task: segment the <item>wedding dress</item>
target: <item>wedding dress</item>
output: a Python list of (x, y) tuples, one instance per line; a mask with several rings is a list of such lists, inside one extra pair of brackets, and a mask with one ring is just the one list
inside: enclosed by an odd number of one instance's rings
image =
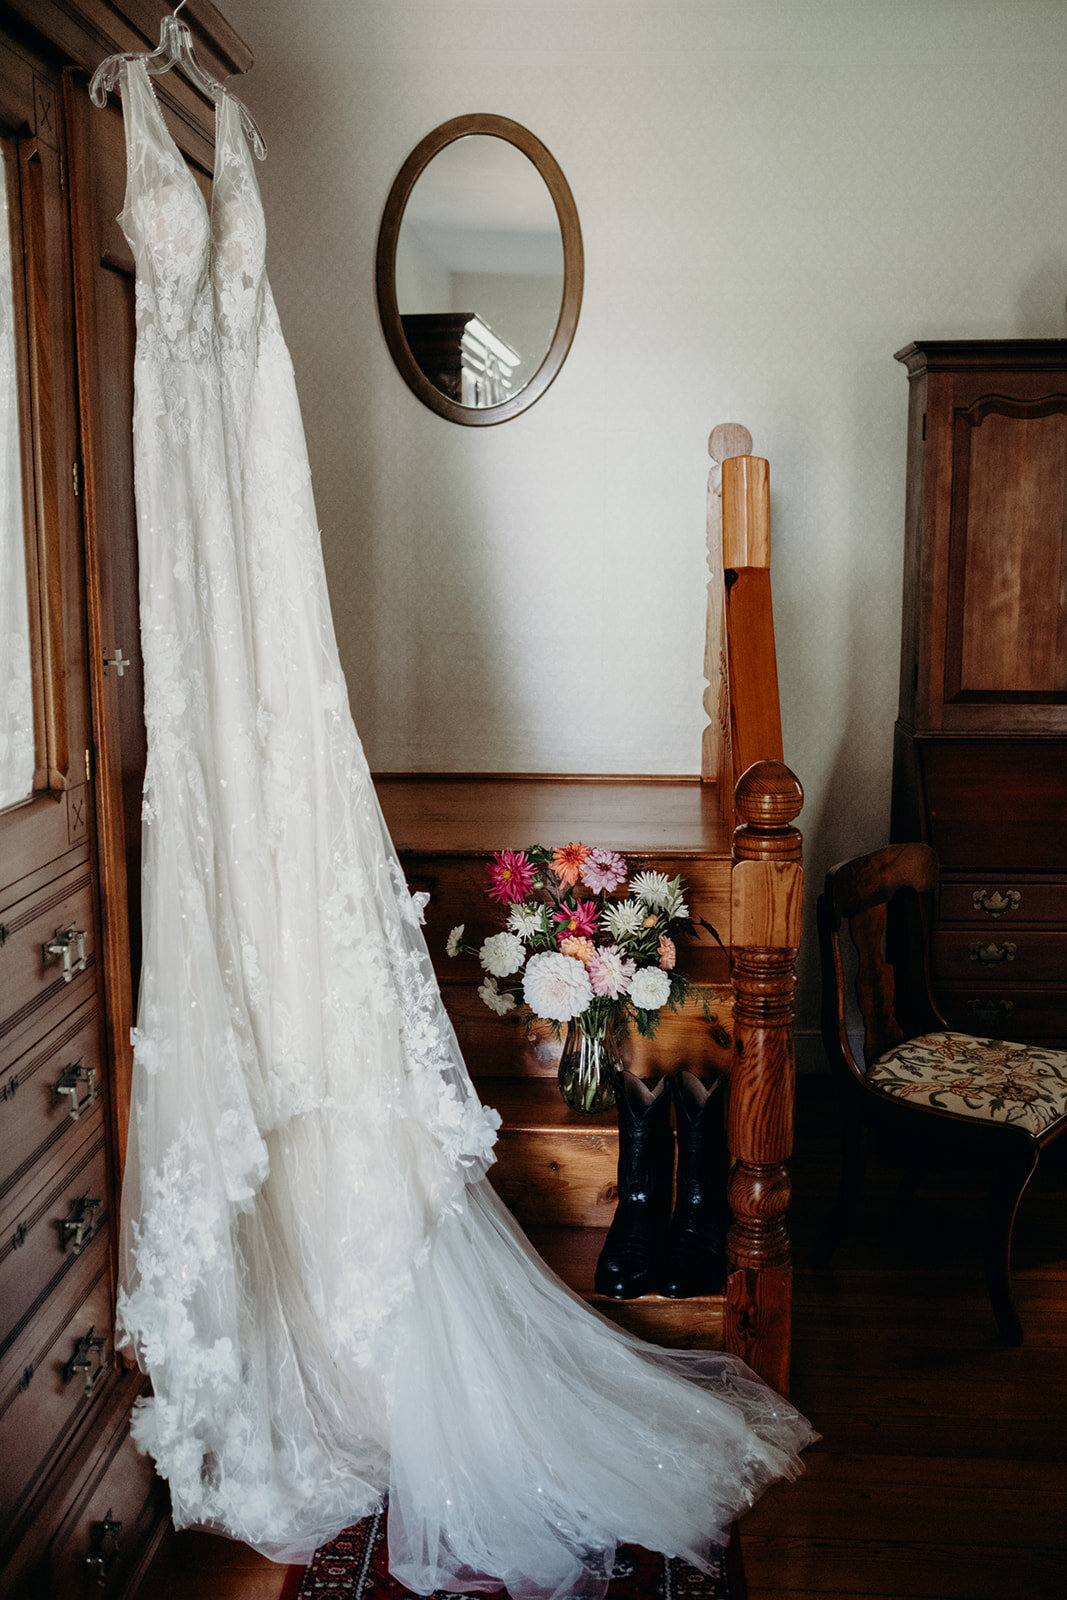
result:
[(133, 1429), (170, 1484), (176, 1525), (213, 1527), (281, 1560), (298, 1560), (388, 1498), (391, 1570), (415, 1591), (509, 1588), (517, 1600), (602, 1595), (618, 1541), (631, 1541), (705, 1565), (733, 1519), (776, 1477), (795, 1474), (810, 1426), (738, 1361), (722, 1354), (655, 1351), (594, 1315), (545, 1268), (484, 1180), (500, 1119), (478, 1101), (440, 998), (412, 899), (385, 827), (352, 719), (335, 645), (294, 378), (264, 271), (265, 219), (235, 103), (221, 98), (211, 210), (166, 129), (143, 64), (131, 61), (122, 80), (129, 177), (122, 223), (136, 260), (135, 456), (148, 759), (144, 786), (143, 961), (123, 1213), (119, 1331), (153, 1384)]

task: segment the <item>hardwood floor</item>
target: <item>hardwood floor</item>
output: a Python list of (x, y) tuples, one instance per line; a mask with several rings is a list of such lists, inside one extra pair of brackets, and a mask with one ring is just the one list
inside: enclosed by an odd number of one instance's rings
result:
[[(982, 1183), (964, 1173), (928, 1177), (910, 1198), (901, 1196), (898, 1171), (872, 1162), (864, 1205), (854, 1235), (841, 1246), (831, 1272), (817, 1273), (809, 1266), (811, 1246), (831, 1201), (837, 1173), (836, 1114), (828, 1079), (806, 1077), (799, 1085), (793, 1220), (795, 1279), (793, 1397), (824, 1434), (799, 1482), (772, 1489), (742, 1524), (750, 1600), (861, 1600), (1060, 1600), (1067, 1590), (1067, 1150), (1049, 1150), (1021, 1208), (1015, 1242), (1015, 1285), (1026, 1341), (1018, 1350), (1000, 1345), (984, 1291), (973, 1223), (982, 1203)], [(188, 1532), (172, 1539), (141, 1592), (152, 1600), (276, 1600), (285, 1572), (225, 1540)]]

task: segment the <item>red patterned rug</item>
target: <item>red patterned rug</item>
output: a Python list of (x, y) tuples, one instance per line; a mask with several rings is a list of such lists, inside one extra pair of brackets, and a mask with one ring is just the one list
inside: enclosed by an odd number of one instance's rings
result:
[[(406, 1600), (410, 1593), (388, 1574), (386, 1520), (384, 1511), (359, 1523), (319, 1550), (306, 1568), (291, 1568), (281, 1600)], [(649, 1553), (637, 1547), (623, 1547), (619, 1552), (606, 1600), (731, 1600), (723, 1562), (715, 1576), (704, 1575), (681, 1561)], [(434, 1600), (488, 1600), (479, 1594), (470, 1596), (442, 1595)]]

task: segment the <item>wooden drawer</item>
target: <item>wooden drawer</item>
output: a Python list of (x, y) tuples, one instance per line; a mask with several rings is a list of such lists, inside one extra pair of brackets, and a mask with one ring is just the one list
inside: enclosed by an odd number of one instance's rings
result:
[(966, 875), (978, 868), (984, 874), (1028, 872), (1050, 874), (1067, 872), (1067, 741), (992, 739), (930, 740), (918, 740), (929, 842), (938, 853), (942, 869)]
[(934, 933), (932, 944), (932, 974), (934, 982), (982, 984), (982, 974), (989, 974), (989, 981), (998, 984), (1067, 984), (1067, 933), (1016, 927), (959, 930), (939, 929)]
[(48, 1172), (61, 1165), (89, 1131), (103, 1125), (103, 1104), (100, 1091), (103, 1075), (100, 1049), (98, 1005), (94, 997), (11, 1063), (0, 1075), (0, 1211), (6, 1204), (6, 1198), (43, 1162)]
[(6, 1065), (24, 1048), (27, 1030), (41, 1031), (77, 1006), (93, 991), (96, 979), (95, 942), (92, 889), (89, 864), (85, 861), (55, 881), (0, 910), (0, 1068)]
[(973, 1034), (1029, 1043), (1043, 1043), (1056, 1048), (1067, 1048), (1067, 991), (1015, 988), (992, 985), (971, 987), (957, 986), (938, 987), (937, 1000), (950, 1027)]
[(941, 882), (939, 901), (939, 919), (943, 922), (974, 923), (983, 927), (1000, 928), (1012, 924), (1059, 924), (1067, 929), (1067, 883), (1061, 880), (1031, 879), (1024, 875), (1005, 876)]
[[(478, 983), (484, 975), (475, 957), (448, 959), (445, 949), (448, 933), (455, 924), (464, 923), (466, 942), (477, 943), (506, 925), (506, 908), (488, 898), (486, 868), (489, 856), (436, 856), (407, 854), (401, 861), (411, 890), (429, 892), (424, 932), (436, 972), (448, 981), (461, 978)], [(674, 876), (680, 874), (687, 889), (687, 902), (694, 922), (703, 917), (716, 928), (725, 945), (729, 944), (730, 912), (730, 863), (728, 859), (631, 855), (627, 857), (632, 875), (647, 870)], [(698, 941), (680, 946), (679, 968), (695, 982), (714, 984), (729, 981), (728, 958), (711, 936), (701, 929)]]
[[(107, 1387), (112, 1375), (112, 1300), (106, 1233), (99, 1233), (46, 1304), (45, 1309), (0, 1360), (0, 1500), (5, 1521), (14, 1516), (51, 1459)], [(103, 1338), (104, 1344), (87, 1346), (83, 1340)]]
[(100, 1131), (97, 1137), (82, 1144), (62, 1171), (4, 1218), (5, 1227), (0, 1237), (0, 1313), (0, 1358), (71, 1265), (87, 1248), (107, 1218), (108, 1173), (103, 1135)]
[(170, 1509), (165, 1484), (157, 1477), (151, 1459), (135, 1448), (126, 1415), (107, 1436), (78, 1496), (50, 1543), (47, 1562), (49, 1600), (96, 1600), (127, 1595), (144, 1570), (154, 1539)]

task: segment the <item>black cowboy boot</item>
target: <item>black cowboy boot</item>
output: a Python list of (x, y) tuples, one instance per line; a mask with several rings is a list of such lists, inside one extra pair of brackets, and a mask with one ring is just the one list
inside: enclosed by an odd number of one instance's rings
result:
[(673, 1145), (670, 1126), (670, 1095), (667, 1080), (662, 1078), (653, 1086), (625, 1070), (615, 1075), (619, 1133), (618, 1200), (616, 1212), (596, 1267), (595, 1286), (598, 1292), (613, 1299), (627, 1299), (654, 1291), (662, 1271), (664, 1247), (669, 1216), (673, 1167)]
[(728, 1163), (721, 1107), (721, 1076), (706, 1084), (688, 1071), (678, 1070), (673, 1076), (678, 1152), (675, 1207), (668, 1234), (665, 1271), (660, 1275), (659, 1291), (667, 1297), (682, 1298), (721, 1292), (725, 1279), (724, 1225), (726, 1218), (726, 1183)]

